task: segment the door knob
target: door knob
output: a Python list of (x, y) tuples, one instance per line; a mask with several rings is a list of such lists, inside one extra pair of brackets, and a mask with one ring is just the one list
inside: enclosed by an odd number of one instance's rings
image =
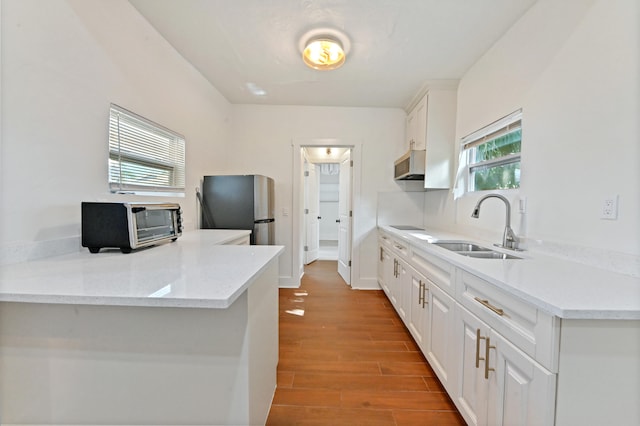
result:
[(340, 219), (336, 219), (336, 223), (340, 223)]
[(323, 218), (321, 216), (317, 216), (317, 219), (320, 220)]

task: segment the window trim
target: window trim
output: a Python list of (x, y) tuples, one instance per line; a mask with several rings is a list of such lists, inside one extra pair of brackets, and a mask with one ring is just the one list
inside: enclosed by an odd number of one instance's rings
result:
[[(108, 182), (111, 193), (132, 193), (140, 195), (161, 195), (184, 196), (186, 184), (186, 145), (184, 136), (148, 119), (112, 103), (109, 112), (108, 163)], [(123, 162), (137, 165), (143, 167), (149, 167), (170, 172), (171, 182), (166, 185), (148, 183), (123, 182), (122, 171)], [(129, 136), (134, 137), (134, 145), (142, 151), (158, 148), (158, 141), (165, 137), (168, 142), (165, 151), (160, 150), (161, 156), (146, 155), (142, 152), (123, 152), (122, 147), (120, 122), (124, 116), (130, 128)], [(143, 133), (152, 134), (152, 138), (145, 137)], [(114, 167), (118, 169), (116, 173), (112, 173)], [(119, 163), (114, 166), (112, 162)]]
[(464, 193), (469, 193), (487, 191), (500, 191), (518, 189), (519, 188), (508, 188), (485, 189), (476, 190), (473, 186), (474, 182), (472, 175), (474, 171), (515, 163), (521, 160), (521, 152), (507, 155), (492, 159), (484, 160), (479, 162), (471, 163), (471, 156), (473, 148), (479, 147), (483, 144), (518, 130), (522, 128), (522, 108), (462, 138), (460, 146), (460, 158), (459, 177), (462, 170), (463, 177)]

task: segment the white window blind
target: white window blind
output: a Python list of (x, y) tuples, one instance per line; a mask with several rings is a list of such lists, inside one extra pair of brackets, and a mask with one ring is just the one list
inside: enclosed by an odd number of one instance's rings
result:
[(185, 141), (183, 136), (147, 119), (111, 103), (109, 126), (109, 184), (112, 192), (135, 192), (150, 191), (173, 192), (184, 192), (185, 186)]

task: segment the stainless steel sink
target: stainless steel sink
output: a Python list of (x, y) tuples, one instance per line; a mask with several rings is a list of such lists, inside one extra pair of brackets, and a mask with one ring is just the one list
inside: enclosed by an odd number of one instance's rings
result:
[(435, 245), (464, 256), (483, 259), (523, 259), (520, 257), (509, 254), (496, 251), (476, 244), (471, 242), (454, 240), (450, 241), (438, 241), (431, 243)]
[(462, 241), (440, 241), (432, 243), (448, 250), (459, 252), (470, 252), (487, 251), (491, 251), (491, 249), (480, 246), (470, 242)]
[(486, 259), (522, 259), (521, 257), (515, 256), (508, 254), (495, 251), (480, 251), (476, 252), (458, 252), (459, 254), (470, 257)]

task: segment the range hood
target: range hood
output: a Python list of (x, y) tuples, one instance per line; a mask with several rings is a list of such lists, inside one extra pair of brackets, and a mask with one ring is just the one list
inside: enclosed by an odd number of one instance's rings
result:
[(394, 179), (397, 180), (418, 180), (416, 181), (424, 180), (425, 176), (426, 150), (418, 150), (410, 149), (410, 150), (394, 162)]

